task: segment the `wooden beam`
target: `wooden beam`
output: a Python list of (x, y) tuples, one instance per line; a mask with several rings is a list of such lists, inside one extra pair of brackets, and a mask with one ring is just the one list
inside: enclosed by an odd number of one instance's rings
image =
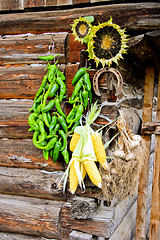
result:
[(99, 22), (104, 22), (109, 20), (109, 16), (112, 16), (114, 22), (122, 27), (124, 27), (128, 30), (148, 30), (159, 29), (160, 27), (159, 17), (160, 7), (159, 3), (153, 2), (146, 2), (141, 3), (135, 3), (115, 4), (111, 4), (99, 6), (92, 6), (84, 8), (79, 9), (79, 8), (64, 10), (49, 11), (37, 12), (29, 12), (13, 14), (4, 14), (0, 16), (0, 33), (3, 35), (9, 34), (28, 33), (60, 32), (71, 32), (71, 25), (74, 19), (83, 16), (87, 16), (91, 15), (95, 17), (95, 25)]
[(54, 55), (58, 54), (60, 55), (56, 57), (56, 60), (58, 60), (58, 64), (64, 64), (66, 63), (65, 54), (65, 44), (67, 33), (52, 33), (54, 34), (34, 35), (28, 34), (21, 36), (9, 36), (4, 38), (0, 38), (0, 49), (1, 53), (0, 58), (0, 65), (4, 66), (9, 65), (14, 65), (39, 64), (46, 64), (46, 61), (40, 60), (38, 58), (39, 56), (50, 55)]
[(33, 236), (24, 235), (20, 234), (10, 233), (1, 232), (0, 235), (0, 239), (3, 240), (42, 240), (42, 238), (40, 237), (34, 237), (33, 239)]
[[(35, 65), (31, 66), (33, 65), (23, 66), (23, 65), (15, 67), (3, 67), (1, 68), (0, 81), (0, 98), (7, 99), (14, 99), (12, 98), (20, 99), (24, 99), (22, 98), (29, 99), (34, 99), (35, 95), (39, 88), (42, 82), (42, 80), (47, 71), (45, 71), (45, 69), (47, 65), (45, 64), (39, 64), (38, 67), (35, 63)], [(64, 65), (62, 65), (58, 68), (63, 72), (64, 70)]]
[(86, 240), (93, 240), (93, 236), (90, 234), (88, 234), (81, 232), (73, 230), (69, 235), (69, 240), (83, 240), (81, 239)]
[[(159, 135), (155, 137), (155, 152), (154, 163), (153, 182), (152, 194), (151, 211), (150, 230), (150, 235), (149, 239), (151, 240), (160, 239), (160, 137)], [(160, 121), (160, 72), (159, 73), (158, 94), (157, 105), (157, 121)], [(160, 69), (158, 70), (160, 71)]]
[(43, 154), (42, 150), (36, 148), (33, 144), (31, 139), (21, 139), (16, 140), (3, 138), (4, 139), (0, 139), (0, 166), (7, 167), (18, 167), (34, 169), (38, 169), (52, 171), (63, 171), (64, 167), (63, 166), (63, 161), (56, 161), (56, 163), (53, 163), (53, 161), (50, 157), (48, 161), (47, 161), (43, 158)]
[(18, 168), (0, 167), (0, 193), (4, 194), (15, 195), (25, 196), (32, 197), (47, 199), (58, 201), (65, 201), (65, 196), (61, 191), (57, 189), (57, 185), (59, 181), (64, 173), (65, 172), (55, 172), (32, 169)]
[[(149, 167), (150, 151), (151, 135), (142, 135), (143, 138), (148, 141), (148, 155), (144, 161), (140, 175), (139, 180), (138, 192), (137, 205), (136, 226), (135, 240), (145, 240), (146, 238), (145, 234), (146, 222), (146, 215), (147, 199), (148, 181)], [(146, 66), (145, 84), (144, 89), (144, 94), (143, 115), (143, 122), (153, 121), (152, 120), (152, 114), (153, 98), (154, 78), (154, 67), (152, 67), (148, 66), (147, 68)]]
[(29, 235), (46, 238), (53, 239), (53, 238), (60, 239), (58, 228), (58, 221), (60, 209), (64, 203), (62, 202), (49, 200), (17, 196), (13, 196), (5, 195), (0, 194), (0, 232), (9, 232)]

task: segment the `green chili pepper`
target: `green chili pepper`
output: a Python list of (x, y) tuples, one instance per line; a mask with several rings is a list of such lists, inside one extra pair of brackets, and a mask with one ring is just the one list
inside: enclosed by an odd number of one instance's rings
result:
[(36, 121), (37, 116), (38, 117), (37, 113), (31, 113), (28, 118), (28, 122), (31, 128), (37, 131), (39, 131), (39, 127)]
[(65, 77), (63, 73), (58, 69), (57, 72), (57, 76), (60, 77), (64, 82), (65, 78)]
[(44, 90), (47, 80), (48, 76), (48, 74), (46, 74), (43, 79), (42, 82), (41, 86), (40, 87), (35, 96), (34, 101), (36, 101), (36, 100), (39, 96)]
[(51, 149), (49, 153), (51, 158), (53, 157), (53, 149)]
[(66, 117), (66, 115), (64, 113), (61, 108), (60, 102), (58, 96), (55, 100), (55, 105), (57, 110), (59, 114), (63, 116), (65, 119)]
[(39, 105), (39, 104), (41, 101), (43, 97), (43, 95), (40, 95), (34, 102), (31, 109), (28, 111), (30, 111), (34, 110), (32, 111), (37, 112), (37, 108)]
[(83, 103), (82, 93), (82, 89), (80, 89), (79, 94), (79, 98), (81, 103)]
[(44, 122), (40, 119), (38, 119), (37, 122), (39, 126), (40, 132), (42, 134), (39, 134), (38, 138), (39, 136), (39, 141), (36, 142), (40, 144), (41, 142), (41, 145), (44, 140), (45, 140), (46, 134), (44, 127)]
[(37, 58), (41, 60), (51, 61), (56, 57), (60, 54), (58, 54), (54, 56), (53, 55), (41, 56)]
[(62, 116), (58, 116), (58, 120), (62, 127), (66, 134), (68, 130), (68, 129), (65, 118), (61, 115)]
[(59, 85), (55, 83), (51, 89), (48, 96), (51, 97), (53, 97), (59, 88)]
[(47, 150), (43, 150), (43, 155), (45, 160), (48, 160), (49, 156), (49, 151)]
[(55, 104), (55, 100), (53, 99), (50, 101), (49, 102), (45, 107), (40, 110), (43, 112), (48, 112), (50, 109), (51, 111), (51, 109), (54, 105)]
[(59, 130), (59, 134), (62, 138), (63, 140), (63, 144), (60, 150), (61, 151), (62, 151), (66, 148), (67, 144), (67, 137), (66, 133), (62, 130)]
[(91, 90), (91, 82), (89, 77), (89, 73), (86, 72), (83, 77), (85, 85), (86, 85), (86, 90), (89, 91)]
[(49, 124), (51, 123), (51, 115), (49, 111), (47, 112), (46, 112)]
[(80, 120), (76, 122), (71, 129), (71, 132), (73, 132), (76, 127), (80, 125)]
[(57, 65), (56, 65), (58, 61), (53, 65), (51, 65), (47, 68), (49, 69), (48, 76), (48, 81), (51, 82), (52, 82), (55, 76), (56, 71), (57, 69)]
[(73, 119), (68, 127), (69, 129), (71, 127), (73, 123), (75, 123), (80, 120), (81, 117), (84, 109), (83, 105), (79, 105), (77, 108), (76, 114), (74, 119)]
[(47, 113), (43, 112), (42, 111), (42, 116), (45, 124), (49, 129), (50, 124), (48, 120)]
[(83, 99), (83, 103), (86, 111), (86, 109), (88, 104), (88, 91), (84, 90), (83, 89), (82, 95)]
[(73, 122), (75, 122), (79, 121), (82, 115), (84, 109), (83, 105), (79, 105), (76, 112), (75, 119), (74, 117)]
[(71, 104), (75, 104), (73, 103), (79, 102), (79, 96), (78, 96), (73, 100), (72, 101), (70, 97), (69, 100), (70, 105)]
[(57, 137), (54, 137), (50, 139), (46, 146), (42, 146), (38, 143), (37, 142), (37, 138), (39, 134), (38, 130), (37, 132), (36, 130), (33, 135), (33, 143), (35, 146), (36, 147), (43, 150), (44, 148), (44, 150), (48, 150), (52, 149), (57, 141)]
[(83, 76), (76, 84), (72, 93), (71, 99), (69, 100), (73, 100), (82, 87), (83, 85)]
[(53, 162), (55, 163), (57, 160), (59, 156), (60, 150), (62, 146), (62, 144), (60, 140), (58, 141), (57, 141), (54, 147), (53, 154)]
[(77, 105), (75, 108), (74, 106), (68, 115), (67, 114), (66, 122), (69, 123), (72, 121), (75, 116), (76, 111), (77, 109)]
[(54, 128), (51, 133), (53, 135), (55, 135), (60, 127), (60, 125), (58, 123)]
[(57, 84), (58, 83), (60, 87), (60, 92), (59, 99), (61, 103), (63, 98), (63, 97), (66, 92), (66, 85), (61, 78), (57, 77), (56, 80)]
[(41, 108), (43, 109), (45, 107), (47, 98), (48, 98), (50, 91), (52, 88), (54, 84), (54, 82), (53, 80), (50, 84), (48, 89), (44, 96), (42, 106)]
[(67, 149), (63, 149), (65, 150), (61, 151), (61, 153), (64, 159), (67, 164), (69, 163), (69, 153)]
[(86, 68), (80, 68), (76, 73), (72, 81), (72, 85), (75, 85), (79, 80), (86, 72)]
[(49, 132), (51, 133), (54, 127), (56, 126), (57, 122), (57, 116), (55, 114), (52, 118), (52, 120), (49, 127)]

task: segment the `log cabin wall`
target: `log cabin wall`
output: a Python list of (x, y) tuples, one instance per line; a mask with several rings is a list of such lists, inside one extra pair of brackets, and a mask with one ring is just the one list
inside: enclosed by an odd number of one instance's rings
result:
[[(32, 133), (28, 131), (28, 110), (32, 107), (34, 96), (39, 88), (45, 72), (46, 63), (37, 57), (50, 54), (60, 54), (57, 58), (59, 67), (66, 77), (67, 93), (69, 97), (73, 89), (71, 82), (74, 75), (80, 66), (84, 65), (84, 55), (86, 46), (74, 41), (71, 31), (71, 24), (76, 17), (94, 15), (95, 23), (107, 21), (111, 15), (114, 22), (127, 30), (131, 37), (129, 54), (124, 56), (118, 67), (123, 77), (125, 83), (124, 88), (128, 97), (123, 102), (122, 107), (134, 109), (138, 117), (133, 118), (138, 123), (142, 119), (143, 97), (145, 66), (144, 49), (149, 44), (142, 40), (149, 36), (149, 43), (159, 50), (160, 8), (159, 1), (146, 1), (134, 3), (127, 1), (73, 0), (40, 0), (34, 1), (30, 0), (4, 1), (0, 0), (0, 114), (0, 239), (4, 240), (11, 239), (21, 240), (60, 239), (106, 239), (115, 240), (119, 239), (128, 240), (134, 239), (135, 214), (136, 210), (136, 194), (110, 207), (106, 201), (99, 203), (99, 191), (89, 183), (84, 195), (78, 190), (75, 197), (71, 196), (68, 192), (64, 194), (56, 188), (58, 181), (62, 177), (65, 167), (61, 159), (54, 164), (50, 158), (48, 161), (44, 160), (41, 150), (35, 148), (32, 143)], [(154, 140), (153, 138), (151, 150), (149, 189), (151, 191), (154, 149)], [(74, 214), (74, 207), (79, 211), (81, 201), (86, 213), (80, 220)], [(149, 194), (147, 209), (147, 226), (149, 226), (149, 219), (151, 200), (151, 194)], [(108, 113), (111, 118), (114, 109), (107, 105), (103, 113)], [(63, 110), (68, 113), (70, 109), (67, 100), (62, 103)], [(92, 80), (96, 69), (90, 69), (89, 73)], [(148, 48), (147, 56), (153, 57), (153, 51)], [(100, 82), (100, 88), (104, 86), (103, 77)], [(139, 52), (135, 51), (138, 45)]]

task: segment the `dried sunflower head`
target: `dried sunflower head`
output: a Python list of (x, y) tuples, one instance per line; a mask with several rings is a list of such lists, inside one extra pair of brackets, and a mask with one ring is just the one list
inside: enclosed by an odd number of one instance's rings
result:
[(89, 59), (94, 59), (96, 63), (97, 67), (100, 62), (104, 68), (105, 64), (106, 65), (110, 66), (114, 61), (117, 65), (119, 58), (123, 58), (121, 54), (126, 53), (127, 45), (127, 41), (128, 41), (126, 33), (125, 35), (125, 30), (123, 30), (117, 25), (112, 23), (112, 18), (109, 18), (111, 19), (107, 22), (100, 24), (97, 26), (93, 26), (91, 30), (90, 34), (88, 37), (88, 48), (87, 50), (89, 54)]
[(89, 16), (87, 17), (80, 17), (77, 19), (75, 19), (73, 24), (71, 24), (72, 28), (71, 30), (72, 30), (74, 37), (75, 35), (75, 40), (82, 42), (80, 43), (86, 42), (86, 38), (90, 32), (92, 27), (91, 21), (92, 22), (94, 21), (94, 17), (93, 16)]

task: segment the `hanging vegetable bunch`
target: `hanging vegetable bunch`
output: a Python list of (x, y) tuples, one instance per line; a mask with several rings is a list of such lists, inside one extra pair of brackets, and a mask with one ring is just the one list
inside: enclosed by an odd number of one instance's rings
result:
[[(52, 65), (48, 63), (47, 68), (47, 73), (44, 77), (41, 86), (36, 94), (32, 108), (29, 110), (33, 112), (29, 115), (28, 120), (30, 127), (29, 131), (34, 131), (33, 136), (33, 144), (38, 148), (43, 150), (44, 159), (48, 160), (49, 154), (53, 159), (53, 163), (58, 159), (60, 152), (67, 164), (69, 160), (69, 155), (67, 149), (67, 135), (66, 137), (67, 130), (66, 117), (60, 105), (62, 101), (65, 97), (66, 89), (66, 84), (64, 83), (65, 77), (62, 72), (58, 69), (57, 62)], [(38, 57), (43, 60), (53, 60), (53, 56)]]
[[(107, 173), (109, 170), (109, 165), (106, 159), (107, 159), (105, 150), (100, 133), (98, 131), (94, 131), (90, 126), (95, 120), (98, 116), (101, 110), (101, 107), (98, 107), (97, 103), (91, 104), (91, 110), (87, 113), (86, 120), (86, 124), (83, 126), (79, 126), (74, 129), (74, 133), (71, 139), (70, 144), (70, 149), (72, 152), (72, 156), (67, 169), (59, 183), (59, 188), (62, 181), (64, 179), (63, 188), (64, 191), (67, 182), (68, 174), (69, 176), (69, 183), (70, 193), (74, 194), (79, 184), (80, 188), (85, 191), (84, 178), (87, 173), (92, 183), (100, 188), (102, 187), (102, 179), (96, 163), (97, 160), (105, 170)], [(112, 139), (106, 144), (109, 144), (113, 139)]]
[(67, 123), (69, 124), (68, 129), (70, 129), (71, 132), (74, 131), (75, 127), (80, 125), (80, 119), (82, 115), (83, 111), (87, 109), (88, 104), (92, 102), (92, 98), (91, 83), (89, 76), (89, 73), (88, 73), (86, 68), (80, 68), (75, 75), (72, 81), (72, 85), (74, 85), (74, 89), (72, 93), (72, 95), (69, 99), (69, 103), (74, 105), (71, 111), (68, 115), (66, 119)]
[(113, 23), (112, 21), (112, 17), (110, 17), (110, 18), (107, 22), (101, 23), (97, 26), (91, 24), (94, 20), (95, 19), (91, 16), (89, 17), (83, 17), (85, 18), (80, 17), (79, 19), (75, 19), (73, 24), (72, 25), (72, 29), (74, 37), (75, 35), (75, 40), (81, 41), (81, 43), (85, 42), (87, 44), (87, 48), (89, 59), (93, 59), (96, 63), (97, 67), (100, 63), (103, 67), (106, 65), (110, 66), (113, 62), (117, 64), (118, 64), (118, 60), (122, 58), (122, 54), (126, 53), (127, 47), (127, 41), (128, 41), (126, 33), (125, 35), (125, 30), (121, 29), (119, 25)]
[[(47, 68), (47, 73), (44, 77), (41, 85), (38, 91), (35, 96), (33, 105), (30, 111), (32, 111), (28, 118), (28, 122), (31, 128), (27, 131), (34, 131), (33, 136), (33, 144), (38, 148), (43, 150), (44, 159), (48, 160), (49, 156), (53, 158), (53, 162), (56, 162), (60, 155), (67, 164), (69, 161), (69, 153), (67, 149), (67, 141), (68, 131), (73, 132), (74, 128), (80, 125), (80, 119), (85, 108), (86, 110), (88, 103), (92, 101), (91, 84), (88, 73), (87, 74), (87, 69), (83, 68), (79, 69), (76, 74), (73, 80), (73, 85), (76, 84), (71, 98), (69, 99), (69, 103), (73, 105), (71, 112), (69, 113), (67, 117), (61, 108), (61, 104), (62, 100), (66, 98), (66, 90), (65, 77), (63, 73), (59, 70), (57, 64), (58, 60), (54, 65), (48, 63)], [(39, 57), (39, 59), (49, 61), (53, 60), (55, 56), (50, 55), (46, 56)]]

